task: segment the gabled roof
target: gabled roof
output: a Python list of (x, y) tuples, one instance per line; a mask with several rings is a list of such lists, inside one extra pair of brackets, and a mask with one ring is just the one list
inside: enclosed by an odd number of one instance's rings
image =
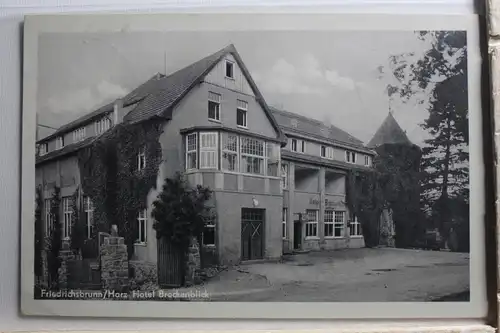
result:
[(113, 111), (114, 101), (101, 107), (94, 111), (84, 115), (74, 120), (67, 124), (60, 127), (53, 133), (47, 136), (42, 139), (38, 140), (38, 142), (42, 142), (47, 141), (66, 133), (72, 130), (80, 127), (109, 112)]
[(371, 148), (375, 148), (384, 144), (396, 144), (394, 143), (412, 145), (405, 132), (399, 125), (391, 112), (389, 113), (373, 137), (370, 141), (367, 146)]
[(205, 77), (225, 55), (231, 54), (235, 59), (254, 92), (257, 100), (263, 109), (274, 128), (284, 143), (284, 136), (279, 126), (247, 69), (235, 48), (232, 44), (170, 75), (158, 79), (150, 84), (145, 84), (143, 88), (139, 89), (138, 96), (141, 100), (137, 106), (124, 117), (124, 121), (129, 122), (138, 122), (146, 120), (153, 117), (162, 117), (167, 119), (171, 119), (173, 109), (194, 86), (202, 81)]
[(284, 132), (292, 135), (295, 133), (304, 135), (321, 140), (325, 140), (334, 144), (340, 144), (359, 149), (367, 150), (362, 141), (343, 130), (333, 125), (327, 125), (320, 121), (287, 111), (271, 108), (272, 111), (276, 119)]
[[(204, 78), (226, 54), (231, 54), (235, 59), (254, 92), (257, 100), (263, 109), (281, 141), (285, 144), (285, 137), (263, 97), (233, 44), (224, 48), (192, 64), (167, 76), (157, 73), (147, 81), (122, 98), (123, 106), (138, 104), (124, 118), (124, 122), (129, 122), (133, 123), (147, 120), (153, 117), (161, 117), (167, 119), (171, 119), (173, 109), (194, 86), (202, 81)], [(108, 104), (61, 127), (54, 133), (38, 142), (42, 142), (53, 138), (63, 133), (79, 127), (105, 113), (113, 110), (114, 102)]]
[(55, 150), (48, 153), (44, 155), (36, 157), (36, 163), (37, 165), (42, 163), (47, 162), (60, 157), (74, 153), (79, 150), (91, 144), (95, 139), (95, 137), (90, 137), (82, 141), (68, 145), (60, 149)]

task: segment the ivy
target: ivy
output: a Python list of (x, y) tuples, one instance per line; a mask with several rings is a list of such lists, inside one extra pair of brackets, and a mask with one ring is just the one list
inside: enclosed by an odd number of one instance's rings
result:
[(350, 170), (347, 176), (346, 199), (349, 210), (355, 213), (361, 225), (366, 247), (374, 247), (379, 245), (379, 219), (384, 207), (384, 200), (383, 193), (378, 182), (378, 174), (375, 170), (366, 171)]
[[(120, 236), (124, 237), (127, 245), (129, 260), (133, 255), (135, 238), (137, 230), (136, 220), (140, 210), (147, 208), (147, 197), (151, 189), (156, 186), (158, 170), (161, 159), (161, 146), (159, 140), (162, 130), (163, 121), (152, 120), (134, 124), (119, 123), (111, 129), (95, 139), (90, 146), (80, 151), (78, 157), (82, 182), (83, 193), (90, 197), (94, 205), (94, 219), (95, 223), (94, 238), (98, 232), (110, 232), (111, 226), (116, 224)], [(146, 161), (145, 168), (141, 170), (138, 169), (138, 156), (140, 152), (144, 152)]]
[(34, 270), (35, 276), (38, 280), (42, 277), (43, 271), (42, 253), (44, 245), (44, 241), (43, 237), (44, 233), (42, 217), (42, 211), (43, 203), (42, 194), (42, 190), (41, 186), (37, 186), (35, 194), (35, 209), (34, 232), (34, 236), (35, 240), (34, 247)]
[(77, 189), (74, 193), (72, 197), (71, 204), (72, 217), (71, 224), (71, 242), (70, 246), (73, 251), (77, 254), (81, 254), (83, 249), (86, 238), (85, 221), (82, 220), (83, 214), (82, 215), (79, 203), (79, 190)]
[(48, 257), (47, 255), (50, 288), (58, 290), (59, 285), (59, 269), (61, 264), (59, 255), (62, 244), (62, 228), (60, 218), (60, 202), (61, 200), (59, 187), (55, 187), (51, 200), (50, 212), (50, 216), (52, 223), (49, 236), (48, 237)]
[(396, 247), (411, 247), (423, 233), (425, 229), (424, 219), (420, 205), (420, 161), (421, 153), (419, 147), (400, 144), (386, 144), (377, 148), (377, 155), (374, 159), (372, 170), (366, 171), (351, 170), (348, 175), (347, 198), (349, 209), (355, 213), (361, 223), (366, 246), (371, 247), (379, 245), (379, 220), (383, 209), (391, 209), (396, 231)]

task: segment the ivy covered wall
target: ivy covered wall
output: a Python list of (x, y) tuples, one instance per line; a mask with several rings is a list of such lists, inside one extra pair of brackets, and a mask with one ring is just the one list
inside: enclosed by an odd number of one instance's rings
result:
[[(111, 225), (117, 225), (120, 236), (124, 237), (127, 245), (129, 260), (133, 256), (137, 225), (136, 220), (140, 210), (147, 208), (147, 197), (151, 189), (156, 187), (158, 170), (161, 162), (161, 146), (159, 140), (163, 127), (163, 122), (159, 120), (153, 120), (134, 124), (120, 123), (94, 140), (90, 146), (80, 151), (78, 157), (83, 194), (91, 198), (94, 206), (94, 219), (95, 223), (94, 234), (100, 231), (110, 232)], [(143, 169), (138, 157), (141, 152), (145, 157), (145, 163)]]
[(391, 209), (396, 231), (396, 247), (408, 247), (413, 246), (415, 242), (425, 231), (425, 223), (420, 203), (420, 195), (421, 181), (420, 164), (421, 152), (419, 146), (402, 144), (385, 144), (376, 149), (377, 155), (374, 159), (372, 170), (362, 171), (352, 170), (348, 173), (347, 182), (347, 200), (350, 210), (356, 214), (362, 226), (366, 246), (371, 247), (379, 245), (380, 228), (380, 215), (384, 209)]

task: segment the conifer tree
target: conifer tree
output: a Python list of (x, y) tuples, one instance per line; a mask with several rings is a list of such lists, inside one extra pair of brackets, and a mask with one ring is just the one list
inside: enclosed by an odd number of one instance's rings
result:
[[(423, 189), (422, 202), (446, 239), (455, 218), (452, 206), (454, 200), (462, 200), (468, 207), (468, 104), (467, 81), (467, 49), (466, 32), (461, 31), (418, 32), (419, 37), (430, 45), (427, 51), (415, 61), (415, 54), (403, 54), (390, 57), (393, 73), (400, 83), (397, 87), (390, 86), (391, 94), (398, 93), (405, 102), (414, 97), (420, 103), (426, 102), (428, 106), (429, 116), (421, 126), (430, 134), (431, 138), (425, 141), (426, 146), (423, 147), (422, 168), (424, 172), (422, 185)], [(422, 99), (421, 95), (430, 96)], [(418, 94), (426, 91), (429, 94)]]
[(172, 178), (166, 178), (162, 190), (157, 199), (153, 204), (152, 216), (155, 220), (153, 226), (156, 231), (157, 238), (165, 237), (183, 251), (186, 251), (192, 237), (196, 237), (200, 244), (204, 228), (208, 221), (213, 218), (211, 209), (207, 204), (212, 194), (209, 188), (198, 185), (196, 187), (190, 188), (181, 174), (177, 174)]

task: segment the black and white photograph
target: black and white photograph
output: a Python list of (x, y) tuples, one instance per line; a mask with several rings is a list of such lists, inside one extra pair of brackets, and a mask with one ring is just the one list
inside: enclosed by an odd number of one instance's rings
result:
[(237, 302), (469, 302), (471, 298), (471, 225), (483, 223), (470, 215), (471, 172), (469, 154), (470, 113), (481, 110), (469, 110), (469, 37), (466, 29), (396, 29), (388, 30), (271, 29), (264, 31), (187, 29), (183, 30), (115, 30), (39, 33), (36, 46), (36, 92), (31, 94), (36, 112), (33, 209), (29, 238), (31, 243), (33, 294), (34, 300), (150, 301)]

